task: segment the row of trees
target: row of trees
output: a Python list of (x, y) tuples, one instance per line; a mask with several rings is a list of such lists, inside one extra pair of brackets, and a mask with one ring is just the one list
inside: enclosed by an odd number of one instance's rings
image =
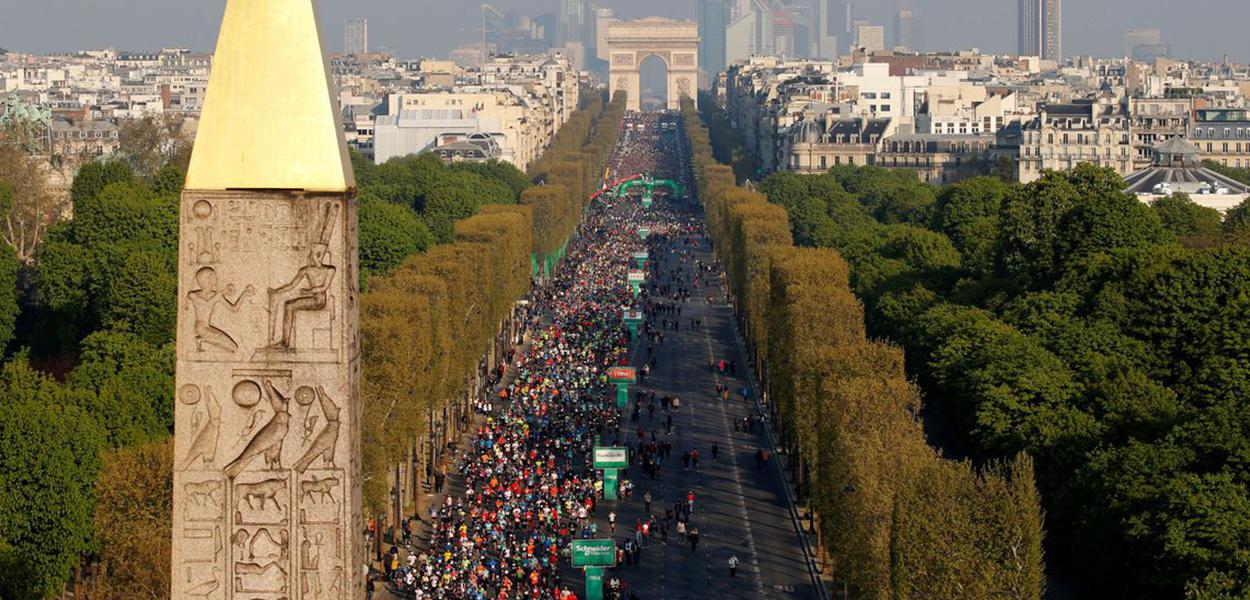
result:
[(811, 507), (819, 516), (820, 540), (832, 563), (836, 577), (855, 597), (1040, 598), (1043, 590), (1042, 519), (1031, 459), (1023, 455), (976, 470), (969, 462), (947, 460), (927, 444), (918, 417), (921, 407), (920, 391), (906, 379), (902, 351), (894, 345), (868, 340), (862, 306), (850, 288), (850, 270), (836, 250), (794, 247), (786, 209), (767, 202), (765, 195), (736, 187), (732, 168), (718, 163), (712, 154), (709, 134), (689, 102), (683, 107), (700, 195), (719, 257), (728, 272), (732, 293), (770, 400), (777, 412), (784, 442)]
[[(0, 367), (0, 515), (0, 598), (38, 598), (58, 591), (85, 555), (96, 557), (104, 575), (98, 580), (103, 597), (160, 598), (168, 596), (169, 458), (173, 416), (173, 337), (176, 306), (177, 215), (186, 151), (162, 141), (167, 131), (141, 123), (127, 125), (128, 137), (156, 140), (151, 145), (182, 150), (173, 152), (132, 152), (82, 166), (70, 191), (74, 218), (47, 226), (46, 189), (32, 160), (0, 161), (0, 207), (5, 244), (0, 246), (0, 343), (21, 349)], [(491, 333), (500, 320), (500, 310), (524, 294), (528, 281), (527, 256), (532, 249), (531, 208), (515, 205), (530, 186), (531, 177), (504, 162), (446, 165), (431, 155), (407, 157), (376, 166), (353, 155), (359, 191), (361, 275), (384, 288), (376, 299), (368, 292), (361, 301), (372, 309), (395, 299), (397, 284), (386, 277), (404, 267), (408, 258), (432, 249), (411, 271), (458, 281), (413, 298), (446, 303), (427, 312), (385, 313), (390, 331), (408, 331), (430, 313), (448, 317), (431, 322), (440, 335), (434, 348), (456, 348), (451, 355), (433, 358), (450, 386), (463, 388), (463, 374), (471, 372)], [(432, 346), (395, 347), (366, 316), (361, 329), (374, 334), (362, 349), (376, 358), (381, 344), (398, 356)], [(366, 364), (365, 384), (371, 407), (397, 397), (377, 384), (378, 371)], [(394, 431), (368, 447), (367, 465), (389, 464)], [(382, 412), (389, 426), (398, 422), (399, 434), (423, 426), (430, 418)], [(581, 141), (563, 143), (580, 152), (592, 129), (584, 126)], [(522, 266), (519, 274), (503, 267), (502, 259)], [(406, 391), (431, 380), (403, 381)], [(591, 102), (587, 112), (600, 113), (602, 102)], [(459, 323), (448, 311), (460, 308)], [(451, 388), (440, 397), (455, 397)]]
[(540, 185), (529, 189), (520, 201), (534, 209), (534, 224), (532, 261), (535, 271), (547, 275), (562, 255), (580, 219), (581, 211), (598, 185), (608, 157), (615, 145), (625, 110), (624, 93), (619, 94), (604, 107), (600, 98), (595, 98), (587, 110), (573, 116), (556, 137), (551, 148), (531, 167), (531, 175)]
[[(412, 465), (414, 456), (432, 437), (431, 425), (459, 414), (453, 403), (467, 392), (467, 378), (475, 372), (499, 325), (509, 316), (513, 303), (528, 291), (530, 276), (528, 257), (531, 241), (532, 214), (528, 207), (515, 205), (488, 205), (484, 212), (455, 223), (455, 242), (434, 247), (426, 253), (408, 258), (388, 276), (371, 278), (368, 292), (361, 296), (362, 379), (365, 507), (370, 514), (386, 513), (395, 465)], [(420, 483), (422, 470), (410, 476)]]
[[(624, 114), (624, 96), (605, 106), (601, 98), (592, 98), (560, 131), (541, 160), (531, 167), (530, 177), (540, 184), (519, 189), (520, 204), (485, 204), (453, 224), (451, 243), (441, 244), (420, 255), (410, 256), (388, 274), (371, 278), (362, 299), (362, 397), (364, 401), (365, 507), (370, 514), (394, 514), (393, 488), (415, 489), (445, 465), (438, 464), (437, 449), (456, 437), (456, 420), (467, 414), (466, 397), (478, 392), (479, 375), (498, 361), (496, 339), (506, 327), (515, 303), (527, 294), (538, 255), (544, 268), (552, 268), (576, 227), (595, 174), (603, 168)], [(422, 506), (407, 505), (402, 508), (422, 513)]]
[(982, 177), (934, 189), (907, 173), (868, 167), (837, 167), (822, 175), (776, 174), (762, 183), (759, 189), (787, 211), (797, 244), (837, 249), (851, 264), (851, 284), (866, 304), (871, 332), (904, 346), (908, 365), (931, 401), (928, 415), (947, 450), (988, 462), (1024, 452), (1035, 458), (1050, 540), (1048, 552), (1059, 578), (1075, 576), (1099, 597), (1243, 598), (1249, 592), (1250, 472), (1239, 458), (1250, 426), (1245, 290), (1250, 288), (1250, 252), (1244, 244), (1250, 231), (1250, 206), (1243, 204), (1224, 217), (1178, 194), (1147, 205), (1123, 193), (1124, 182), (1110, 170), (1084, 165), (1022, 186)]

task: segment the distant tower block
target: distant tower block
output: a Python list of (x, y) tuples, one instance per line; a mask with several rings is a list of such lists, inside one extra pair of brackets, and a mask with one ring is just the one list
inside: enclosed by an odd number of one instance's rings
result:
[[(355, 186), (311, 0), (228, 0), (180, 210), (172, 571), (172, 598), (202, 600), (358, 600), (364, 597), (366, 556), (362, 536), (358, 319), (357, 222)], [(273, 110), (275, 98), (282, 98), (282, 110)]]
[(349, 55), (368, 54), (368, 23), (367, 19), (359, 18), (357, 19), (346, 19), (344, 27), (344, 52)]

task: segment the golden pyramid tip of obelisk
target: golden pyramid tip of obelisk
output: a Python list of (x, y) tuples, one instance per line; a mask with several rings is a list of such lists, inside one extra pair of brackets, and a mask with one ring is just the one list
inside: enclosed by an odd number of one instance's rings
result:
[(341, 192), (354, 189), (355, 184), (318, 29), (313, 0), (228, 0), (214, 57), (205, 104), (201, 116), (185, 187), (190, 190), (258, 189), (295, 189), (325, 192)]

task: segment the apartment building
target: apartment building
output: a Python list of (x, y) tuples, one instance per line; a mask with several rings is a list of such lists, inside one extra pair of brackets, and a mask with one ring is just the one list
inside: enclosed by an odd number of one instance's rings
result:
[(1043, 104), (1039, 108), (1041, 113), (1022, 127), (1022, 138), (1018, 160), (1018, 180), (1025, 183), (1039, 179), (1043, 170), (1067, 170), (1083, 163), (1112, 168), (1123, 177), (1133, 173), (1135, 153), (1127, 105), (1115, 99), (1100, 98), (1076, 103)]

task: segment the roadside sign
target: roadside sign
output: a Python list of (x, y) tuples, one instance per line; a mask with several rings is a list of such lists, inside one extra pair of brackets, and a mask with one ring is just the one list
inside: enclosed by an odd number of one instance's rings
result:
[(616, 552), (615, 541), (611, 539), (592, 539), (590, 540), (573, 540), (571, 554), (572, 566), (576, 568), (585, 567), (616, 567)]
[(633, 367), (625, 367), (619, 366), (608, 368), (608, 374), (609, 382), (615, 384), (631, 384), (636, 382), (636, 369)]
[(633, 322), (636, 323), (640, 323), (645, 320), (645, 315), (643, 311), (639, 310), (625, 310), (623, 319), (627, 323)]
[(593, 467), (598, 469), (619, 468), (629, 468), (628, 455), (628, 449), (624, 447), (595, 447), (593, 450), (592, 461)]
[(646, 261), (649, 257), (649, 253), (644, 251), (642, 252), (634, 252), (632, 256), (634, 259), (639, 260)]
[(627, 282), (632, 284), (643, 283), (645, 280), (645, 271), (631, 270), (628, 274), (627, 278)]
[(650, 233), (650, 229), (646, 227), (639, 227), (638, 230), (638, 234), (644, 241), (648, 238)]

